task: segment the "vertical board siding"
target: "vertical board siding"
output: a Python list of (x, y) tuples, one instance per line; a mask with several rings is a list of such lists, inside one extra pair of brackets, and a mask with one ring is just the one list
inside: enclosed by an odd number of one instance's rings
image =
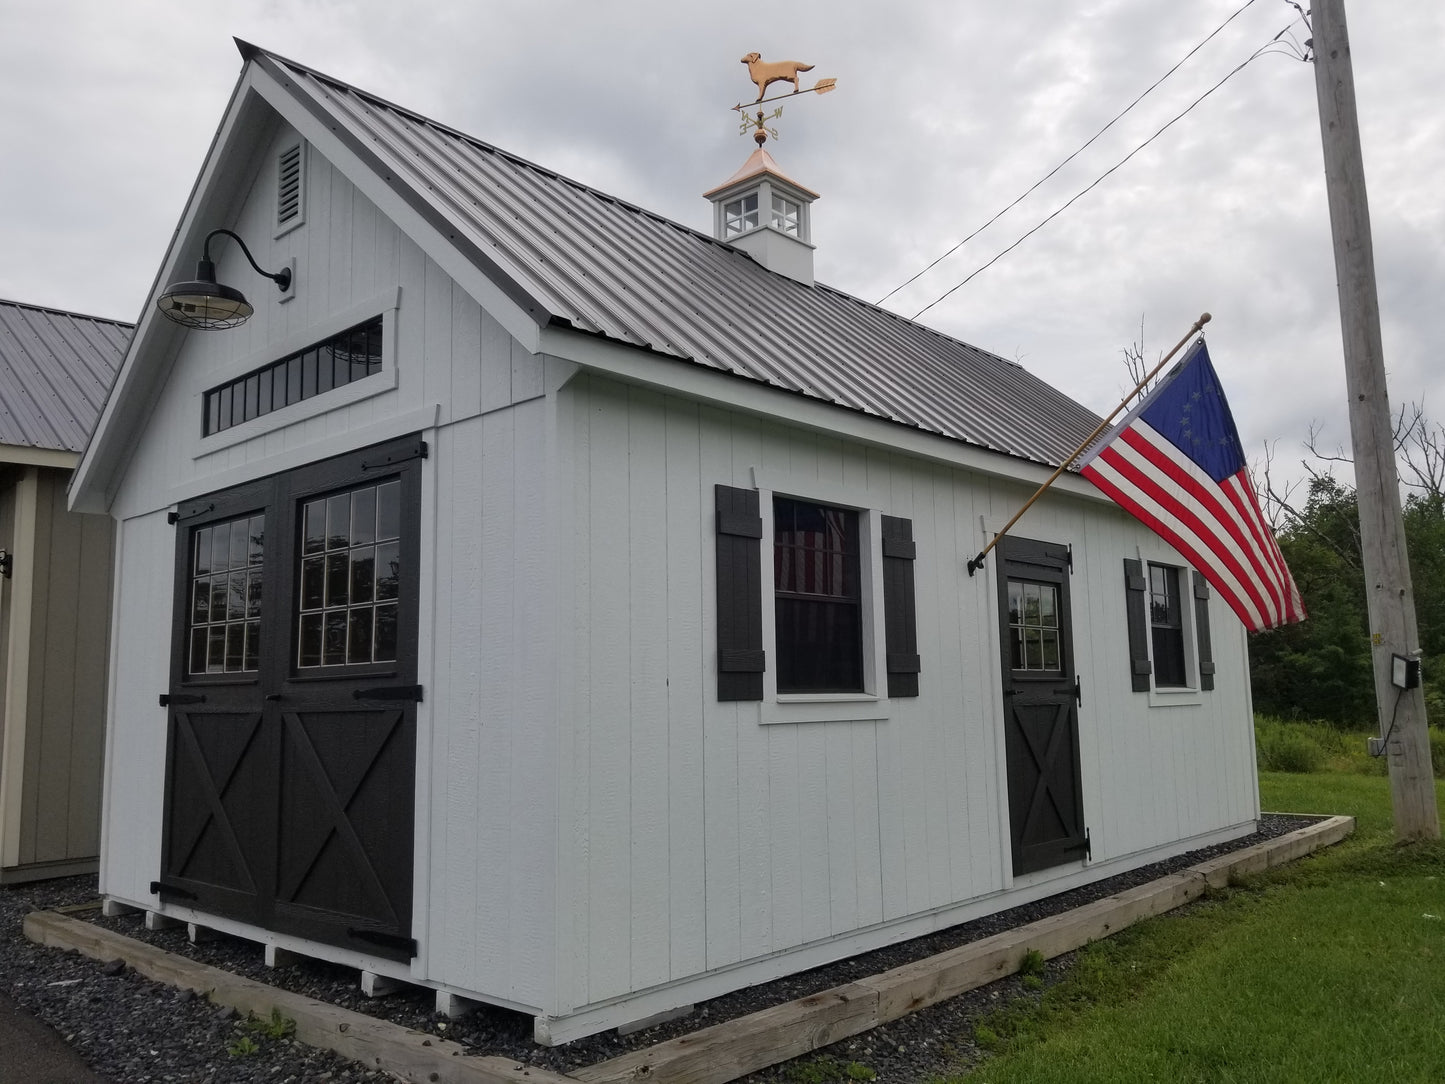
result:
[[(1028, 494), (1020, 484), (984, 481), (965, 472), (584, 376), (563, 390), (575, 464), (571, 493), (578, 520), (575, 588), (587, 600), (573, 610), (577, 715), (574, 757), (561, 785), (571, 795), (577, 882), (568, 897), (577, 914), (571, 957), (560, 962), (571, 1008), (915, 916), (1004, 890), (1008, 883), (1006, 807), (1000, 764), (998, 602), (990, 571), (969, 578), (964, 566), (982, 543), (979, 521), (1009, 516)], [(919, 651), (923, 658), (920, 697), (894, 698), (886, 721), (761, 725), (756, 704), (715, 700), (712, 489), (716, 485), (752, 487), (755, 467), (807, 497), (809, 484), (865, 494), (869, 507), (913, 522)], [(1254, 816), (1248, 783), (1222, 779), (1248, 756), (1248, 719), (1227, 674), (1202, 708), (1159, 710), (1128, 689), (1124, 613), (1117, 566), (1141, 544), (1138, 526), (1094, 503), (1056, 497), (1037, 506), (1016, 533), (1073, 542), (1074, 644), (1085, 697), (1081, 720), (1081, 763), (1096, 860), (1139, 851), (1247, 821)]]
[[(126, 900), (144, 901), (150, 898), (149, 884), (160, 871), (162, 810), (166, 748), (166, 710), (158, 706), (157, 696), (169, 687), (170, 626), (174, 591), (174, 529), (160, 512), (119, 522), (116, 529), (115, 627), (132, 633), (115, 637), (111, 646), (111, 681), (115, 696), (108, 710), (105, 772), (102, 877), (99, 890)], [(140, 630), (156, 630), (155, 635), (143, 635)]]
[[(439, 403), (444, 421), (459, 420), (541, 394), (540, 361), (513, 349), (514, 343), (450, 277), (313, 148), (308, 148), (306, 224), (274, 239), (274, 172), (262, 168), (256, 185), (239, 210), (234, 228), (247, 239), (262, 267), (280, 266), (295, 258), (297, 265), (295, 295), (283, 302), (264, 282), (249, 292), (257, 311), (246, 323), (224, 335), (185, 335), (166, 383), (155, 391), (156, 406), (119, 489), (115, 506), (122, 516), (147, 512), (173, 499), (179, 490), (199, 495), (214, 487), (208, 480), (233, 471), (265, 472), (266, 459)], [(396, 389), (328, 410), (316, 399), (321, 412), (215, 452), (194, 458), (193, 440), (201, 425), (199, 391), (237, 373), (242, 362), (282, 355), (275, 345), (316, 328), (401, 286), (401, 302), (396, 314)], [(254, 276), (237, 246), (223, 240), (214, 249), (219, 280), (243, 282)], [(296, 140), (294, 132), (282, 131), (267, 155)]]
[[(704, 613), (703, 567), (707, 564), (686, 546), (665, 546), (667, 622), (666, 637), (668, 840), (668, 902), (669, 979), (698, 974), (706, 968), (704, 835), (703, 830), (703, 713), (698, 709), (704, 697)], [(709, 509), (697, 480), (701, 477), (698, 407), (671, 399), (666, 403), (664, 459), (666, 503), (663, 539), (709, 536)]]

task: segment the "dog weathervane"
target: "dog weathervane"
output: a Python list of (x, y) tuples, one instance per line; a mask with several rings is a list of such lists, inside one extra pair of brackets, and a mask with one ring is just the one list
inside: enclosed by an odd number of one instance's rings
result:
[[(740, 134), (744, 134), (751, 129), (756, 142), (760, 148), (770, 136), (779, 138), (776, 129), (768, 127), (767, 122), (782, 117), (782, 106), (778, 106), (770, 115), (760, 108), (753, 119), (744, 112), (753, 106), (804, 93), (824, 94), (836, 88), (836, 79), (830, 78), (821, 79), (811, 88), (802, 88), (800, 82), (800, 72), (812, 71), (813, 65), (790, 60), (770, 62), (763, 61), (759, 52), (750, 52), (740, 60), (748, 66), (749, 77), (758, 89), (757, 100), (746, 105), (741, 102), (731, 108), (744, 116), (740, 125)], [(790, 82), (793, 88), (790, 94), (778, 94), (771, 98), (766, 97), (767, 87), (776, 82)]]

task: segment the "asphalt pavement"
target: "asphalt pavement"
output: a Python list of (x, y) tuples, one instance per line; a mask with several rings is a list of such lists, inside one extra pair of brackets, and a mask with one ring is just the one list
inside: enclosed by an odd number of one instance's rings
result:
[(0, 1084), (110, 1084), (109, 1080), (93, 1072), (73, 1049), (67, 1046), (56, 1032), (27, 1013), (8, 997), (0, 993)]

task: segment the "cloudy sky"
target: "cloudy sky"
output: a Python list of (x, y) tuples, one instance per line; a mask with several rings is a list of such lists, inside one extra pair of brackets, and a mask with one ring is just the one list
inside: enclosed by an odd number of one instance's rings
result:
[[(875, 302), (1014, 202), (1222, 24), (1236, 16), (1171, 77), (1034, 193), (885, 304), (913, 316), (1078, 195), (1077, 202), (921, 317), (927, 324), (1020, 362), (1102, 414), (1125, 388), (1122, 349), (1140, 340), (1154, 359), (1208, 309), (1210, 345), (1250, 453), (1278, 438), (1280, 463), (1297, 460), (1312, 422), (1328, 444), (1348, 443), (1342, 357), (1313, 72), (1293, 54), (1308, 33), (1287, 0), (1026, 0), (1010, 5), (959, 0), (777, 0), (770, 4), (691, 4), (683, 0), (433, 0), (425, 5), (358, 0), (241, 0), (197, 6), (139, 0), (0, 0), (0, 297), (135, 321), (241, 66), (233, 35), (282, 54), (613, 194), (703, 230), (711, 227), (703, 192), (730, 176), (752, 148), (728, 106), (755, 96), (739, 58), (748, 51), (814, 63), (807, 78), (836, 77), (837, 93), (788, 101), (771, 150), (787, 173), (823, 195), (813, 209), (818, 279)], [(1392, 401), (1419, 400), (1445, 421), (1445, 82), (1445, 5), (1438, 0), (1353, 0), (1349, 11)], [(1243, 63), (1245, 67), (1090, 192), (1080, 193)]]

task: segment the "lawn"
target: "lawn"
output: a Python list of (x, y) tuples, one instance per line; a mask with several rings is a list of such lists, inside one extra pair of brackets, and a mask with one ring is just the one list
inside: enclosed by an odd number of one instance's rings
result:
[(1285, 869), (1246, 879), (1180, 913), (1153, 920), (1086, 948), (1061, 980), (1033, 998), (1022, 998), (990, 1015), (979, 1027), (974, 1040), (994, 1053), (967, 1077), (969, 1084), (1124, 1082), (1445, 1082), (1445, 848), (1438, 844), (1398, 847), (1393, 843), (1388, 780), (1381, 775), (1335, 770), (1301, 774), (1261, 773), (1263, 808), (1282, 811), (1351, 814), (1358, 819), (1354, 838)]

